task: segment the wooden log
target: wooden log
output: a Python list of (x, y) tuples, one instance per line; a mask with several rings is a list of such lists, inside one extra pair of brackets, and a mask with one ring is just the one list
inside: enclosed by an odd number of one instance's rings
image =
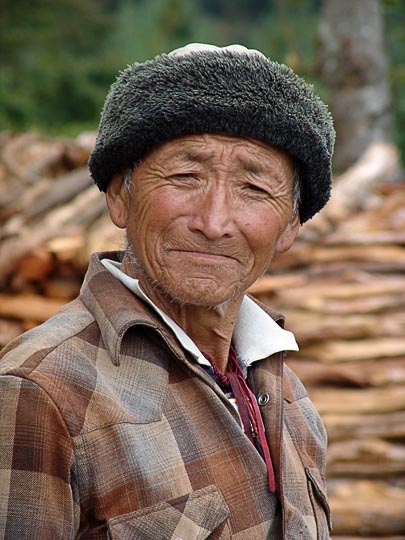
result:
[(346, 233), (338, 230), (337, 232), (328, 236), (324, 242), (328, 245), (354, 244), (359, 245), (385, 245), (390, 244), (405, 245), (405, 232), (400, 230), (398, 231), (383, 230), (379, 231), (374, 231), (353, 233), (348, 237)]
[(56, 207), (67, 203), (94, 183), (93, 182), (86, 167), (73, 171), (60, 176), (49, 183), (47, 192), (35, 195), (28, 190), (22, 197), (22, 206), (21, 211), (24, 215), (27, 221), (37, 217)]
[(405, 340), (402, 335), (401, 337), (376, 338), (355, 340), (332, 340), (311, 345), (305, 346), (301, 349), (301, 357), (331, 364), (341, 362), (350, 362), (362, 360), (368, 360), (380, 358), (397, 357), (405, 356)]
[(284, 270), (317, 264), (335, 264), (339, 262), (356, 262), (358, 267), (371, 263), (377, 268), (379, 265), (384, 268), (385, 261), (389, 261), (391, 267), (397, 267), (402, 270), (405, 266), (405, 248), (394, 245), (381, 245), (377, 246), (371, 245), (319, 246), (307, 243), (304, 244), (297, 242), (288, 252), (276, 255), (272, 262), (272, 268), (277, 271)]
[(405, 387), (405, 356), (393, 359), (382, 359), (372, 361), (352, 362), (345, 364), (328, 364), (307, 360), (302, 360), (298, 353), (297, 358), (287, 358), (287, 363), (299, 377), (303, 381), (306, 386), (325, 385), (341, 385), (363, 387), (371, 386), (380, 387), (392, 384), (403, 384)]
[(71, 300), (75, 298), (79, 294), (81, 285), (81, 280), (73, 278), (64, 277), (54, 277), (56, 278), (49, 279), (44, 282), (42, 287), (44, 293), (47, 298), (51, 298), (65, 301), (66, 302)]
[[(385, 276), (371, 277), (363, 273), (357, 272), (355, 276), (333, 275), (328, 277), (308, 278), (305, 285), (280, 288), (275, 294), (276, 302), (284, 309), (292, 308), (319, 313), (323, 315), (352, 315), (356, 313), (365, 313), (385, 311), (389, 308), (405, 306), (405, 276)], [(259, 298), (265, 298), (266, 288), (264, 283), (260, 288)]]
[(398, 149), (394, 145), (381, 142), (376, 142), (371, 144), (357, 162), (341, 175), (335, 179), (335, 186), (333, 196), (325, 209), (325, 213), (328, 220), (334, 223), (340, 223), (347, 219), (350, 215), (366, 205), (369, 200), (372, 193), (372, 187), (386, 178), (397, 174), (401, 168)]
[(24, 230), (18, 238), (11, 238), (4, 241), (0, 247), (0, 284), (4, 281), (7, 276), (13, 269), (18, 260), (41, 245), (53, 238), (66, 236), (73, 233), (78, 234), (83, 234), (83, 227), (94, 221), (105, 209), (105, 203), (104, 199), (94, 187), (90, 187), (67, 204), (48, 213), (44, 219), (38, 223)]
[(111, 220), (107, 213), (102, 213), (98, 219), (94, 221), (86, 231), (85, 243), (82, 250), (78, 254), (78, 261), (82, 266), (86, 265), (92, 253), (96, 252), (116, 250), (121, 250), (125, 248), (125, 231), (116, 227)]
[[(348, 339), (368, 337), (373, 337), (381, 334), (378, 318), (368, 315), (349, 315), (345, 316), (316, 313), (312, 311), (306, 311), (303, 309), (296, 309), (283, 303), (277, 304), (274, 299), (273, 302), (268, 302), (271, 306), (279, 305), (279, 309), (282, 311), (286, 318), (286, 327), (294, 333), (301, 348), (305, 345), (331, 339)], [(259, 296), (259, 299), (264, 299)]]
[(266, 298), (259, 296), (264, 302), (283, 312), (286, 318), (286, 327), (294, 333), (301, 348), (308, 344), (328, 340), (371, 338), (383, 336), (388, 337), (402, 335), (405, 327), (405, 313), (400, 311), (394, 312), (351, 315), (347, 314), (341, 315), (334, 315), (318, 313), (296, 309), (277, 302), (277, 297)]
[[(396, 184), (391, 184), (391, 189), (394, 188), (394, 191), (381, 200), (380, 204), (369, 210), (362, 212), (356, 214), (349, 219), (339, 223), (336, 232), (332, 232), (329, 236), (333, 238), (334, 234), (339, 235), (346, 235), (342, 243), (350, 243), (352, 235), (355, 235), (360, 232), (399, 231), (403, 232), (403, 228), (405, 217), (403, 213), (403, 209), (405, 205), (405, 191), (403, 182)], [(324, 240), (327, 245), (328, 241), (325, 236)]]
[(84, 234), (75, 234), (69, 235), (61, 236), (54, 238), (46, 242), (45, 246), (48, 251), (56, 258), (59, 263), (64, 263), (74, 261), (77, 253), (83, 248), (85, 241)]
[(54, 268), (54, 261), (50, 252), (42, 247), (37, 247), (33, 252), (29, 253), (19, 260), (16, 266), (16, 272), (21, 279), (28, 280), (42, 281), (51, 273)]
[(405, 263), (392, 260), (381, 260), (379, 261), (370, 262), (352, 261), (346, 261), (330, 262), (311, 265), (307, 270), (314, 279), (316, 276), (337, 275), (352, 273), (360, 270), (364, 272), (380, 274), (385, 273), (386, 275), (405, 272)]
[(17, 295), (19, 296), (4, 294), (0, 293), (0, 317), (10, 318), (14, 319), (34, 321), (38, 323), (45, 321), (56, 313), (66, 302), (53, 299), (48, 299), (38, 295)]
[(308, 285), (308, 280), (307, 276), (294, 274), (272, 275), (266, 274), (258, 279), (250, 288), (248, 292), (253, 295), (259, 298), (261, 296), (281, 290), (285, 288), (290, 289), (288, 288), (302, 287)]
[(351, 414), (339, 413), (322, 413), (322, 419), (327, 429), (329, 441), (359, 439), (368, 437), (385, 439), (402, 442), (405, 437), (405, 411), (399, 411), (376, 414), (359, 414), (351, 410)]
[(52, 178), (42, 178), (36, 182), (31, 186), (24, 188), (20, 185), (20, 191), (17, 196), (11, 199), (11, 202), (1, 209), (0, 214), (0, 219), (3, 223), (2, 230), (4, 238), (15, 236), (18, 236), (27, 220), (27, 218), (24, 214), (24, 208), (29, 206), (31, 200), (38, 198), (45, 197), (47, 192), (51, 188)]
[[(326, 299), (345, 300), (351, 300), (357, 298), (366, 298), (374, 295), (381, 296), (392, 294), (399, 294), (404, 291), (405, 283), (405, 276), (395, 277), (383, 276), (375, 278), (370, 276), (368, 278), (361, 274), (357, 279), (353, 279), (349, 282), (338, 277), (334, 279), (327, 279), (324, 284), (319, 279), (312, 283), (306, 279), (305, 286), (301, 288), (301, 282), (296, 287), (291, 279), (290, 288), (279, 292), (279, 297), (289, 302), (293, 302), (295, 298), (299, 295), (301, 299), (310, 299), (314, 297)], [(261, 292), (264, 292), (266, 282), (262, 283)]]
[(329, 315), (335, 315), (373, 313), (377, 313), (396, 308), (401, 308), (405, 307), (405, 292), (402, 291), (396, 294), (380, 295), (342, 300), (327, 299), (319, 296), (300, 298), (298, 294), (295, 300), (295, 304), (286, 304), (291, 301), (280, 298), (280, 304), (295, 305), (300, 308)]
[[(38, 147), (43, 139), (39, 133), (35, 132), (26, 132), (11, 138), (2, 150), (2, 161), (10, 175), (13, 176), (27, 184), (32, 183), (38, 179), (43, 169), (43, 161), (38, 154)], [(45, 163), (49, 162), (48, 148), (45, 157)]]
[[(368, 194), (361, 202), (363, 207), (360, 212), (347, 211), (342, 206), (340, 199), (339, 191), (344, 189), (343, 183), (337, 191), (340, 176), (334, 179), (334, 189), (332, 197), (327, 206), (311, 220), (304, 224), (300, 232), (300, 238), (309, 241), (318, 241), (324, 239), (329, 235), (333, 235), (335, 230), (339, 233), (345, 233), (346, 237), (343, 237), (343, 243), (351, 243), (350, 236), (360, 231), (373, 230), (380, 230), (403, 229), (398, 222), (396, 210), (405, 206), (401, 200), (404, 196), (403, 184), (399, 182), (389, 184), (382, 182), (373, 183)], [(343, 219), (343, 213), (338, 221), (334, 215), (335, 211), (342, 211), (346, 214)], [(358, 200), (357, 195), (350, 202)], [(376, 197), (376, 195), (384, 195), (384, 197)], [(356, 185), (356, 180), (350, 188)]]
[[(2, 146), (1, 159), (9, 175), (14, 177), (26, 184), (32, 184), (45, 176), (57, 176), (60, 172), (86, 165), (89, 153), (89, 141), (94, 139), (94, 134), (88, 134), (74, 140), (59, 138), (48, 138), (36, 132), (25, 132), (9, 138)], [(18, 196), (18, 189), (14, 192)]]
[(7, 277), (12, 272), (19, 260), (20, 260), (29, 253), (33, 251), (46, 241), (49, 236), (55, 233), (45, 228), (41, 228), (37, 230), (34, 230), (32, 235), (27, 235), (22, 238), (5, 240), (0, 245), (0, 289), (1, 291)]
[(374, 438), (367, 438), (358, 440), (354, 439), (343, 441), (335, 442), (329, 445), (327, 456), (327, 469), (329, 478), (335, 476), (363, 477), (368, 478), (372, 476), (386, 477), (405, 473), (405, 445), (392, 443)]
[(345, 414), (366, 414), (399, 411), (405, 409), (405, 387), (393, 385), (381, 388), (353, 389), (319, 388), (310, 388), (310, 396), (321, 415), (330, 413)]
[(365, 536), (370, 535), (379, 536), (405, 534), (405, 494), (404, 490), (381, 481), (346, 481), (339, 483), (329, 483), (329, 501), (332, 509), (333, 529), (335, 535), (356, 535)]

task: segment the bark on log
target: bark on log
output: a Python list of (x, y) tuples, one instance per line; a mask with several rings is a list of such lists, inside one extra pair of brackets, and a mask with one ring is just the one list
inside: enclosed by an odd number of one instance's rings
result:
[(401, 336), (396, 337), (354, 340), (332, 340), (314, 345), (305, 346), (301, 350), (301, 357), (327, 363), (351, 362), (361, 360), (367, 360), (380, 358), (405, 356), (405, 339)]
[(83, 248), (78, 254), (83, 264), (86, 264), (92, 253), (113, 250), (122, 250), (125, 246), (125, 231), (116, 227), (105, 212), (87, 229), (85, 241)]
[(390, 440), (402, 442), (405, 438), (405, 411), (388, 412), (377, 414), (356, 414), (352, 410), (350, 414), (340, 413), (323, 413), (322, 418), (327, 430), (330, 443), (339, 440), (352, 440), (370, 437)]
[(43, 322), (55, 314), (65, 303), (64, 301), (50, 299), (37, 295), (27, 295), (15, 296), (0, 293), (0, 317), (12, 318), (16, 319), (33, 321), (38, 322)]
[(302, 287), (308, 285), (309, 280), (305, 275), (287, 274), (281, 275), (265, 275), (259, 278), (250, 288), (248, 292), (257, 297), (282, 290), (294, 287)]
[(296, 359), (287, 358), (287, 363), (299, 377), (303, 381), (306, 386), (327, 385), (339, 385), (363, 387), (371, 386), (382, 387), (392, 384), (403, 384), (405, 388), (405, 356), (394, 359), (390, 358), (373, 361), (353, 362), (346, 364), (326, 364), (314, 361), (301, 360), (299, 353)]
[(284, 271), (290, 269), (317, 264), (322, 265), (353, 262), (358, 263), (354, 266), (357, 270), (372, 264), (375, 269), (397, 268), (400, 273), (405, 267), (405, 248), (394, 245), (373, 246), (363, 245), (355, 246), (349, 245), (336, 247), (332, 246), (328, 247), (311, 245), (305, 245), (298, 243), (287, 252), (280, 254), (274, 258), (272, 265), (273, 271)]
[(295, 306), (301, 309), (317, 312), (321, 314), (330, 315), (358, 314), (377, 313), (383, 312), (392, 309), (403, 308), (405, 305), (405, 292), (400, 292), (397, 294), (383, 295), (379, 295), (348, 300), (330, 299), (319, 296), (315, 296), (307, 298), (300, 298), (298, 290), (295, 299), (291, 301), (283, 301), (284, 292), (280, 294), (280, 301), (286, 305)]
[[(381, 231), (375, 232), (377, 231), (359, 232), (351, 235), (349, 241), (350, 244), (366, 245), (375, 245), (390, 244), (405, 245), (405, 232), (400, 230), (398, 231)], [(347, 234), (344, 232), (339, 230), (334, 234), (329, 236), (325, 242), (326, 245), (338, 245), (347, 243)]]
[(58, 236), (67, 236), (72, 233), (81, 234), (82, 232), (81, 228), (94, 221), (99, 214), (105, 211), (105, 203), (103, 198), (94, 187), (90, 187), (78, 196), (70, 203), (48, 213), (45, 219), (38, 223), (28, 228), (17, 238), (11, 238), (4, 241), (0, 247), (0, 284), (12, 270), (19, 259), (39, 246)]
[(392, 386), (382, 388), (352, 389), (318, 388), (312, 388), (309, 395), (322, 415), (333, 413), (342, 414), (364, 414), (400, 411), (405, 409), (405, 394), (403, 386)]
[(340, 315), (331, 315), (295, 309), (291, 306), (286, 309), (285, 304), (281, 308), (286, 318), (288, 328), (295, 333), (299, 344), (301, 348), (308, 344), (332, 340), (370, 338), (383, 336), (387, 337), (394, 336), (400, 336), (404, 333), (405, 325), (405, 314), (400, 311), (352, 315), (346, 314)]
[(387, 477), (400, 474), (405, 472), (405, 449), (403, 445), (391, 443), (374, 438), (357, 439), (335, 442), (329, 445), (328, 450), (327, 462), (328, 478), (341, 476), (352, 477), (364, 477), (368, 478), (372, 476)]
[(370, 194), (372, 187), (386, 178), (393, 178), (398, 175), (401, 168), (399, 154), (397, 149), (394, 145), (379, 142), (371, 144), (357, 162), (344, 173), (339, 176), (336, 181), (332, 199), (326, 208), (323, 217), (334, 223), (342, 223), (352, 214), (362, 208), (364, 208), (366, 204), (370, 205)]
[[(345, 220), (338, 223), (332, 223), (327, 218), (327, 207), (302, 227), (297, 240), (311, 242), (322, 242), (326, 245), (330, 243), (339, 243), (343, 245), (358, 244), (356, 239), (358, 234), (383, 233), (404, 233), (405, 217), (403, 210), (405, 203), (405, 192), (403, 180), (389, 184), (383, 183), (375, 185), (372, 194), (375, 203), (373, 207), (355, 213)], [(403, 177), (403, 173), (398, 173), (399, 178)], [(335, 180), (335, 184), (339, 182), (338, 176)], [(376, 200), (374, 193), (379, 195)], [(365, 198), (370, 199), (370, 193)], [(354, 185), (357, 179), (353, 178)], [(334, 237), (340, 241), (334, 241)]]
[(54, 268), (54, 261), (51, 253), (42, 246), (28, 254), (17, 263), (16, 268), (18, 277), (22, 280), (27, 280), (25, 281), (34, 280), (39, 281), (43, 280), (51, 273)]
[(380, 537), (386, 535), (396, 535), (405, 533), (405, 515), (404, 511), (405, 495), (403, 489), (388, 484), (382, 481), (371, 481), (363, 480), (359, 481), (333, 480), (328, 483), (333, 520), (333, 531), (335, 535), (358, 535), (362, 536), (373, 535)]
[(17, 184), (17, 190), (13, 190), (15, 195), (21, 194), (21, 181), (27, 185), (36, 183), (40, 179), (46, 176), (55, 176), (64, 171), (85, 166), (91, 149), (87, 139), (94, 141), (94, 135), (78, 137), (73, 141), (69, 139), (60, 139), (46, 137), (36, 132), (25, 132), (12, 137), (2, 146), (1, 160), (10, 176), (20, 180)]
[[(328, 299), (350, 300), (360, 297), (366, 297), (393, 294), (399, 294), (404, 291), (405, 277), (390, 278), (385, 276), (384, 278), (367, 278), (359, 276), (357, 280), (352, 279), (352, 282), (345, 282), (337, 278), (333, 281), (329, 280), (324, 284), (319, 280), (311, 284), (307, 282), (305, 288), (299, 289), (300, 298), (306, 299), (316, 297)], [(289, 297), (289, 303), (293, 302), (293, 297), (297, 295), (297, 290), (292, 282), (290, 290), (280, 291), (280, 298)]]
[(34, 196), (28, 191), (22, 198), (22, 211), (27, 220), (32, 219), (44, 214), (49, 210), (61, 205), (67, 203), (87, 188), (93, 184), (87, 168), (81, 168), (81, 169), (62, 175), (50, 183), (46, 193), (40, 195)]

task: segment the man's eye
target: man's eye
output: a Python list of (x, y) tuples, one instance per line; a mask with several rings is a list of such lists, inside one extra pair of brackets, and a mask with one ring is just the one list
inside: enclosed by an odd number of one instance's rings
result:
[(249, 184), (246, 186), (249, 191), (260, 194), (266, 195), (267, 193), (264, 189), (257, 185), (253, 184)]
[(187, 182), (188, 181), (195, 181), (198, 179), (196, 175), (192, 173), (178, 173), (180, 174), (175, 174), (171, 176), (172, 179), (176, 181), (176, 180), (181, 181)]

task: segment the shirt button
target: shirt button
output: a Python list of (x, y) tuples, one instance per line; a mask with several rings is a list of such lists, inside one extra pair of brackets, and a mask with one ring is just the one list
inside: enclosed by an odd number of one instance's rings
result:
[(259, 406), (264, 406), (268, 404), (270, 400), (270, 398), (269, 394), (265, 393), (258, 397), (258, 402)]

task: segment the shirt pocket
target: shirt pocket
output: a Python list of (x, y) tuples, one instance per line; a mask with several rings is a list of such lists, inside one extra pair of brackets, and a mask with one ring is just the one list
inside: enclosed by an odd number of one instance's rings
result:
[(305, 470), (308, 481), (308, 488), (317, 528), (317, 540), (327, 540), (330, 538), (329, 534), (332, 529), (331, 514), (327, 498), (325, 482), (317, 468), (306, 467)]
[(108, 520), (109, 539), (114, 540), (203, 540), (207, 539), (216, 540), (231, 540), (231, 534), (228, 522), (229, 509), (222, 495), (216, 486), (209, 486), (184, 496), (168, 501), (163, 502)]

